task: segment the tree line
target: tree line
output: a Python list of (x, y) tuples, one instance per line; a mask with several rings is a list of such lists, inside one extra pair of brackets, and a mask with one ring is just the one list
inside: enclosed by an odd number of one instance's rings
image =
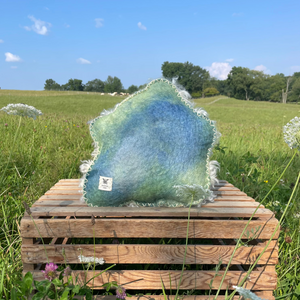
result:
[(99, 80), (101, 79), (96, 79), (89, 81), (85, 84), (83, 84), (82, 80), (78, 79), (71, 79), (65, 84), (60, 85), (52, 79), (48, 79), (45, 81), (44, 88), (45, 90), (62, 91), (85, 91), (92, 92), (109, 93), (118, 92), (116, 93), (126, 92), (131, 94), (145, 87), (146, 85), (137, 86), (132, 84), (128, 89), (124, 89), (123, 85), (120, 79), (117, 77), (108, 76), (105, 81)]
[[(238, 99), (245, 100), (284, 102), (282, 103), (300, 101), (300, 72), (296, 72), (291, 76), (286, 76), (281, 73), (274, 75), (265, 74), (261, 71), (252, 70), (242, 67), (233, 67), (225, 80), (219, 80), (215, 77), (211, 77), (207, 70), (189, 62), (181, 63), (169, 62), (167, 61), (163, 63), (161, 68), (163, 77), (170, 79), (176, 77), (179, 83), (195, 98), (214, 96), (220, 94)], [(75, 91), (84, 91), (105, 93), (122, 92), (126, 92), (131, 94), (145, 87), (146, 84), (138, 86), (132, 84), (128, 89), (124, 89), (122, 82), (118, 77), (108, 76), (106, 80), (95, 79), (84, 84), (80, 79), (71, 79), (65, 84), (61, 85), (57, 83), (52, 79), (47, 79), (44, 88), (46, 90)]]
[(284, 102), (282, 103), (300, 101), (300, 72), (296, 72), (291, 76), (285, 76), (282, 72), (272, 76), (265, 74), (261, 71), (251, 70), (249, 68), (239, 67), (233, 67), (225, 80), (219, 80), (210, 76), (209, 72), (205, 69), (188, 62), (184, 63), (175, 63), (166, 61), (161, 66), (163, 76), (167, 78), (172, 78), (177, 77), (180, 84), (191, 94), (193, 98), (211, 96), (221, 94), (238, 99), (245, 100)]

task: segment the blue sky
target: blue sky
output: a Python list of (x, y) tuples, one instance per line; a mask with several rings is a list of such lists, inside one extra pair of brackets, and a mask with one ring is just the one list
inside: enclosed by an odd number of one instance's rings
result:
[(289, 76), (300, 69), (300, 0), (223, 1), (219, 0), (201, 1), (154, 0), (124, 1), (97, 1), (89, 0), (83, 1), (1, 0), (0, 23), (0, 88), (7, 89), (43, 90), (45, 79), (51, 78), (60, 84), (64, 84), (71, 78), (83, 79), (83, 83), (96, 78), (103, 80), (109, 75), (119, 77), (126, 89), (130, 84), (140, 85), (161, 76), (161, 66), (164, 61), (175, 62), (191, 62), (209, 70), (212, 76), (225, 79), (232, 66), (241, 66), (261, 70), (269, 74), (283, 73)]

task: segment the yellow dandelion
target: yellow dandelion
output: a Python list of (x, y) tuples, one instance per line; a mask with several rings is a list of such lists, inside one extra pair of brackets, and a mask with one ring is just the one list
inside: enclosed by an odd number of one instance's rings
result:
[(75, 124), (72, 125), (75, 126)]
[(48, 127), (46, 126), (45, 126), (46, 128)]
[(266, 183), (268, 183), (268, 180), (263, 181)]

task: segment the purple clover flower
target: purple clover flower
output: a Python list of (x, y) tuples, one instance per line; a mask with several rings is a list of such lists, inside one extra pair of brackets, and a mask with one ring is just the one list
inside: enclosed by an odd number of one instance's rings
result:
[(116, 290), (116, 295), (117, 299), (124, 299), (122, 300), (126, 299), (126, 289), (124, 287), (118, 286)]
[(72, 270), (71, 270), (70, 266), (68, 266), (64, 269), (63, 276), (67, 276), (71, 275)]
[(6, 122), (5, 124), (6, 128), (8, 125)]
[(57, 265), (53, 263), (48, 263), (50, 264), (46, 264), (45, 270), (40, 272), (44, 273), (45, 279), (47, 279), (51, 281), (57, 277), (57, 273), (56, 270), (58, 267)]

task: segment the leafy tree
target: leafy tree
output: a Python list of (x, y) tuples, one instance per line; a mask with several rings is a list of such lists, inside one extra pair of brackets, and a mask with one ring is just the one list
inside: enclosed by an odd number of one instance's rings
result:
[(300, 101), (300, 76), (294, 80), (291, 91), (291, 96), (290, 94), (289, 100), (293, 102)]
[(138, 90), (140, 90), (144, 89), (147, 85), (147, 82), (146, 84), (140, 85), (138, 88)]
[(83, 91), (84, 89), (84, 85), (82, 84), (82, 80), (76, 79), (69, 79), (68, 83), (67, 83), (63, 85), (62, 86), (63, 90), (72, 91)]
[(60, 90), (61, 88), (61, 86), (52, 79), (47, 79), (45, 82), (44, 86), (44, 90)]
[(190, 93), (197, 92), (201, 92), (206, 86), (204, 88), (204, 84), (209, 80), (210, 76), (208, 71), (200, 67), (188, 62), (184, 63), (174, 63), (166, 61), (163, 64), (161, 68), (162, 70), (162, 75), (166, 78), (170, 79), (176, 77), (178, 78), (178, 82)]
[(116, 77), (108, 76), (107, 80), (105, 82), (104, 91), (108, 93), (118, 92), (119, 93), (123, 91), (124, 89), (123, 85), (122, 84), (120, 79)]
[(105, 83), (101, 80), (99, 79), (95, 79), (91, 81), (89, 81), (87, 82), (84, 89), (86, 90), (84, 91), (97, 92), (104, 92)]
[(219, 94), (219, 92), (216, 88), (212, 87), (211, 87), (204, 89), (204, 90), (203, 92), (206, 97), (217, 95)]
[(228, 76), (227, 80), (228, 84), (232, 87), (233, 93), (235, 98), (240, 99), (244, 99), (248, 100), (250, 99), (250, 95), (251, 87), (254, 82), (254, 77), (255, 73), (253, 72), (259, 72), (257, 71), (251, 71), (250, 69), (241, 67), (233, 67)]
[(139, 90), (139, 88), (137, 86), (133, 85), (129, 86), (129, 88), (127, 90), (128, 93), (132, 94)]

